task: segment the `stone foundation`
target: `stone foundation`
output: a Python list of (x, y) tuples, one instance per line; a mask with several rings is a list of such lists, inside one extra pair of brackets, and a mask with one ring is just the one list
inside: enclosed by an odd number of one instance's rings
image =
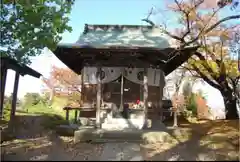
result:
[(161, 129), (160, 127), (158, 131), (146, 130), (119, 130), (112, 130), (96, 129), (88, 127), (82, 128), (81, 128), (74, 133), (74, 141), (75, 143), (80, 142), (89, 142), (87, 141), (96, 142), (141, 142), (145, 144), (154, 143), (169, 142), (173, 143), (177, 141), (166, 131), (166, 128), (163, 124)]
[(111, 130), (115, 130), (132, 129), (142, 129), (144, 124), (144, 114), (142, 110), (130, 110), (128, 115), (126, 116), (130, 117), (128, 119), (124, 118), (122, 114), (120, 113), (115, 116), (111, 115), (113, 114), (112, 111), (107, 113), (105, 110), (105, 114), (101, 116), (105, 116), (102, 123), (102, 129)]

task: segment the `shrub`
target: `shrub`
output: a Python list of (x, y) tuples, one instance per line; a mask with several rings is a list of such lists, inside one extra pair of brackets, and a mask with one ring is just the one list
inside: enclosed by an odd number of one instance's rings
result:
[(195, 95), (196, 94), (192, 93), (191, 94), (188, 98), (187, 96), (187, 101), (186, 106), (187, 110), (192, 112), (192, 115), (195, 115), (193, 116), (197, 115), (197, 105), (195, 99)]
[(24, 106), (31, 106), (36, 105), (41, 101), (41, 97), (40, 94), (36, 93), (26, 93), (24, 97)]
[(47, 120), (46, 120), (41, 124), (47, 129), (55, 129), (56, 127), (56, 126), (60, 125), (64, 125), (68, 124), (68, 121), (64, 120), (65, 119), (61, 116), (57, 115), (53, 115), (51, 116), (49, 115)]

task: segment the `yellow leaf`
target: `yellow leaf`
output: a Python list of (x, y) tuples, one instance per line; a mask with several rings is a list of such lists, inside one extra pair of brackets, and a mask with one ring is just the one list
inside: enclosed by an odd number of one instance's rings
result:
[(189, 20), (191, 21), (195, 21), (197, 18), (197, 14), (195, 9), (192, 9), (189, 14)]
[(229, 32), (223, 31), (220, 36), (221, 41), (225, 41), (231, 39), (228, 33)]

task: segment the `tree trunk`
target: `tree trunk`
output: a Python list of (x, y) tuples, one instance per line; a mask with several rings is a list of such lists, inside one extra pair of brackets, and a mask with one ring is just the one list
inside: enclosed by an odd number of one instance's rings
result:
[(52, 104), (55, 91), (55, 89), (53, 88), (51, 88), (50, 95), (49, 96), (48, 105), (51, 106)]
[(226, 119), (237, 119), (239, 118), (238, 114), (237, 105), (237, 100), (232, 94), (232, 92), (224, 91), (226, 92), (221, 92), (221, 93), (223, 97), (225, 106), (226, 114)]

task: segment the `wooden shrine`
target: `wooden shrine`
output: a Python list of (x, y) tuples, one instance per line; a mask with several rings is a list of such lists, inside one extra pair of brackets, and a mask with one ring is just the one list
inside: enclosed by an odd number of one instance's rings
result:
[[(165, 76), (169, 74), (192, 56), (197, 47), (189, 47), (182, 49), (171, 48), (167, 37), (163, 35), (160, 28), (150, 26), (126, 25), (86, 25), (83, 33), (77, 42), (72, 44), (59, 44), (54, 53), (59, 59), (71, 69), (82, 77), (82, 98), (81, 113), (90, 109), (96, 118), (96, 127), (103, 127), (106, 118), (111, 121), (122, 117), (140, 129), (146, 127), (149, 118), (152, 122), (152, 127), (156, 122), (161, 122), (162, 112), (162, 103), (163, 89), (165, 85)], [(138, 120), (132, 119), (138, 118)], [(139, 117), (134, 117), (134, 115)]]

